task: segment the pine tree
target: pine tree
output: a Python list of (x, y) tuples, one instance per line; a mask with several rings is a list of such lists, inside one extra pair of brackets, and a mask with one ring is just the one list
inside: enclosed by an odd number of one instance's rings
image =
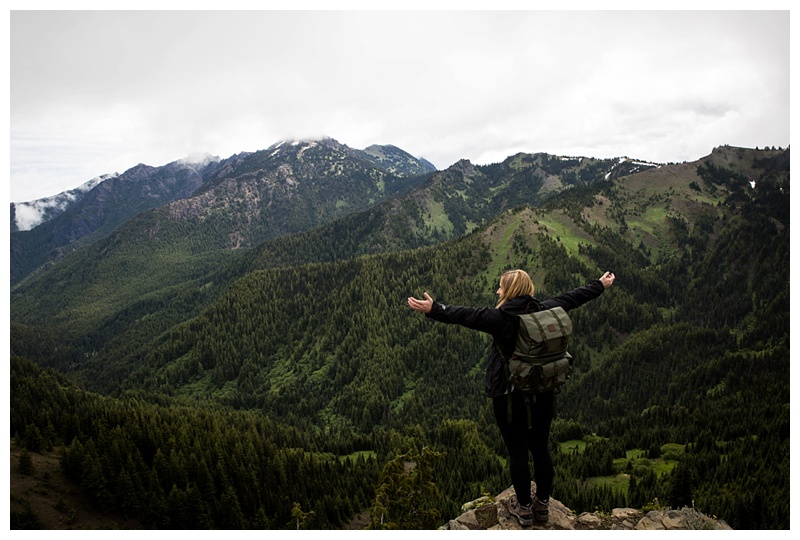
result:
[(412, 451), (397, 456), (385, 464), (380, 482), (376, 490), (376, 497), (371, 512), (370, 529), (432, 529), (438, 526), (439, 512), (436, 508), (438, 489), (433, 480), (434, 464), (444, 456), (425, 447), (420, 453)]
[(292, 520), (287, 524), (293, 526), (298, 530), (305, 529), (310, 519), (315, 515), (315, 511), (304, 512), (298, 502), (294, 502), (292, 507), (291, 514)]

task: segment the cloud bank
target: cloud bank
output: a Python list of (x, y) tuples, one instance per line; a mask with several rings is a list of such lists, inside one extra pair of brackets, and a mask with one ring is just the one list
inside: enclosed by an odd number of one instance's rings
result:
[(722, 144), (745, 146), (789, 145), (789, 11), (341, 11), (11, 12), (11, 194), (14, 201), (31, 200), (67, 190), (103, 173), (121, 172), (137, 164), (161, 165), (194, 153), (208, 153), (225, 158), (242, 151), (257, 151), (284, 139), (330, 136), (356, 149), (375, 144), (393, 144), (444, 169), (462, 157), (477, 163), (497, 162), (519, 151), (602, 157), (628, 156), (658, 162), (695, 160)]

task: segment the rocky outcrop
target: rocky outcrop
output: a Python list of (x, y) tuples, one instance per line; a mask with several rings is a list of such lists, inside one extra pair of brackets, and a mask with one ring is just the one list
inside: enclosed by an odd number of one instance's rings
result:
[[(515, 517), (508, 512), (507, 502), (514, 493), (513, 488), (509, 488), (495, 498), (483, 497), (462, 506), (462, 514), (441, 528), (445, 530), (514, 530), (533, 529), (558, 530), (731, 530), (730, 526), (723, 521), (714, 519), (703, 514), (692, 508), (651, 510), (646, 512), (630, 508), (615, 508), (610, 514), (599, 512), (593, 513), (585, 512), (577, 515), (559, 501), (551, 498), (548, 522), (541, 524), (536, 522), (530, 527), (522, 527)], [(535, 483), (531, 490), (535, 492)]]

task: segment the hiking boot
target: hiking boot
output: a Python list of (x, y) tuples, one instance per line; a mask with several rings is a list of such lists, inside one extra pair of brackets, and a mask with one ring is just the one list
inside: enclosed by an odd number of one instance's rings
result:
[(527, 527), (533, 524), (533, 513), (531, 505), (525, 506), (520, 505), (516, 495), (513, 495), (508, 501), (508, 509), (511, 514), (516, 517), (520, 524)]
[(532, 512), (537, 522), (543, 523), (547, 521), (549, 516), (549, 498), (547, 502), (540, 501), (534, 494), (532, 505)]

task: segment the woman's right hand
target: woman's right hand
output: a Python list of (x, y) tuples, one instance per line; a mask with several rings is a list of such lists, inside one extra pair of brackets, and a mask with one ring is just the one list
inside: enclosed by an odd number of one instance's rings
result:
[(426, 314), (430, 313), (432, 308), (433, 301), (426, 291), (424, 294), (425, 299), (423, 300), (418, 299), (411, 297), (408, 298), (408, 305), (414, 310)]

